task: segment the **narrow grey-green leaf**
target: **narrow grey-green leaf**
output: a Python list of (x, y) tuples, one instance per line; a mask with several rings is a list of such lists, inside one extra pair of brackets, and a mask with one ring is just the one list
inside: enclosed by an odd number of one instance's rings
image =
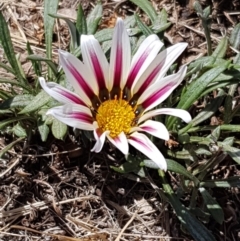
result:
[(153, 32), (148, 26), (147, 26), (143, 23), (137, 14), (133, 15), (135, 16), (135, 19), (137, 24), (139, 28), (146, 37), (154, 33)]
[(11, 66), (14, 71), (14, 73), (21, 84), (26, 84), (26, 81), (23, 76), (19, 67), (18, 62), (15, 55), (13, 46), (7, 23), (6, 22), (1, 11), (0, 12), (0, 42), (4, 50), (4, 52)]
[(218, 203), (210, 194), (204, 187), (200, 187), (199, 190), (202, 196), (206, 206), (207, 206), (207, 208), (212, 215), (215, 220), (221, 225), (224, 220), (224, 214), (222, 209)]
[(61, 19), (65, 21), (68, 26), (70, 32), (71, 38), (71, 43), (70, 48), (71, 46), (71, 52), (77, 47), (80, 45), (80, 40), (78, 35), (77, 37), (77, 30), (75, 24), (70, 20), (66, 17), (62, 16), (58, 14), (49, 14), (51, 17)]
[[(226, 63), (211, 69), (203, 74), (203, 75), (193, 82), (190, 85), (187, 90), (183, 95), (180, 100), (179, 104), (177, 106), (178, 108), (187, 110), (201, 95), (202, 93), (209, 84), (220, 74), (229, 66), (229, 62), (226, 62)], [(175, 119), (174, 117), (170, 117), (168, 120), (168, 127), (171, 128), (174, 123)]]
[(84, 15), (83, 9), (81, 4), (80, 3), (78, 8), (77, 15), (76, 27), (80, 36), (82, 34), (87, 34), (87, 26), (86, 19)]
[[(41, 70), (41, 64), (39, 62), (32, 60), (31, 60), (34, 71), (37, 76), (41, 76), (42, 75)], [(31, 46), (29, 42), (27, 42), (27, 47), (28, 55), (32, 55), (34, 54), (31, 48)]]
[[(23, 84), (14, 80), (7, 79), (3, 78), (1, 78), (0, 81), (0, 83), (11, 84), (13, 86), (17, 86), (23, 88), (24, 90), (28, 90), (26, 91), (31, 93), (32, 89), (30, 86)], [(7, 94), (6, 90), (5, 93)]]
[[(52, 58), (52, 43), (53, 31), (54, 23), (55, 19), (48, 14), (56, 14), (59, 0), (44, 0), (44, 29), (45, 35), (46, 51), (46, 55), (49, 60), (53, 59)], [(48, 73), (50, 80), (52, 77), (52, 69), (49, 65), (48, 69)]]
[(48, 103), (52, 97), (49, 95), (43, 90), (39, 93), (39, 94), (35, 96), (31, 102), (21, 111), (20, 110), (19, 114), (24, 114), (32, 112), (37, 110), (41, 107)]
[(214, 143), (215, 142), (220, 138), (221, 130), (220, 126), (217, 126), (212, 132), (211, 134), (206, 137), (212, 139), (213, 139)]
[(55, 138), (63, 140), (65, 136), (67, 133), (68, 128), (67, 125), (54, 118), (53, 121), (52, 125), (51, 130)]
[(34, 96), (29, 94), (24, 94), (22, 95), (17, 95), (11, 98), (4, 101), (0, 104), (0, 109), (7, 109), (20, 107), (24, 107), (29, 104), (33, 100)]
[(13, 74), (15, 74), (14, 70), (8, 65), (1, 62), (0, 63), (0, 67)]
[(27, 135), (27, 133), (25, 129), (18, 123), (12, 128), (13, 133), (18, 137), (26, 137)]
[(223, 150), (226, 151), (229, 156), (231, 156), (231, 157), (236, 163), (240, 164), (240, 149), (227, 145), (223, 145)]
[(168, 170), (182, 175), (188, 178), (193, 181), (194, 181), (195, 185), (197, 186), (199, 184), (199, 180), (188, 171), (187, 171), (185, 167), (182, 166), (182, 165), (175, 161), (170, 159), (166, 159), (167, 163), (167, 168)]
[(0, 130), (1, 130), (7, 126), (15, 122), (20, 121), (26, 119), (32, 119), (28, 116), (17, 116), (19, 117), (12, 118), (12, 117), (8, 119), (6, 119), (2, 121), (0, 121)]
[(186, 92), (182, 97), (178, 105), (179, 108), (184, 109), (188, 109), (199, 97), (204, 89), (220, 74), (229, 66), (229, 62), (226, 62), (226, 63), (211, 69), (205, 73), (199, 78), (195, 81), (191, 83)]
[(105, 41), (111, 40), (113, 36), (113, 29), (109, 28), (105, 28), (107, 29), (103, 29), (95, 33), (97, 34), (94, 35), (97, 40), (101, 43)]
[(231, 33), (229, 41), (232, 47), (239, 50), (240, 48), (240, 23), (238, 23), (234, 28)]
[(152, 23), (153, 23), (157, 16), (157, 14), (150, 2), (146, 0), (129, 0), (132, 2), (143, 10), (149, 17)]
[(229, 95), (227, 95), (225, 99), (224, 106), (224, 117), (223, 119), (225, 124), (229, 124), (230, 123), (232, 119), (232, 114), (231, 116), (232, 111), (233, 101), (233, 97)]
[(38, 122), (38, 130), (40, 134), (41, 138), (42, 141), (45, 142), (47, 140), (50, 130), (48, 126), (48, 124), (47, 126), (44, 122), (40, 122), (39, 124)]
[(22, 138), (19, 138), (16, 140), (12, 142), (3, 148), (0, 152), (0, 158), (2, 158), (5, 153), (9, 150), (16, 144), (24, 139), (24, 137), (20, 137)]
[(88, 34), (95, 34), (97, 30), (99, 23), (102, 17), (102, 6), (101, 2), (98, 2), (94, 8), (87, 17), (87, 21), (86, 19), (87, 24), (87, 28)]
[[(161, 181), (165, 192), (168, 198), (170, 203), (175, 211), (178, 218), (183, 225), (188, 231), (192, 236), (195, 241), (216, 241), (216, 240), (210, 231), (194, 216), (191, 212), (187, 210), (185, 206), (182, 204), (174, 193), (171, 187), (164, 176), (163, 172), (159, 169), (159, 176), (161, 177)], [(159, 194), (160, 194), (158, 190), (157, 190)]]
[(223, 37), (219, 43), (217, 47), (213, 53), (212, 54), (213, 57), (218, 58), (223, 58), (225, 55), (228, 45), (228, 39), (227, 37)]
[(41, 56), (33, 54), (34, 55), (30, 55), (26, 58), (33, 61), (42, 61), (46, 63), (51, 69), (54, 75), (57, 76), (58, 72), (57, 68), (53, 61), (51, 59), (45, 58)]
[(225, 179), (211, 180), (207, 180), (200, 183), (201, 188), (202, 187), (215, 188), (213, 187), (223, 188), (240, 187), (240, 176), (233, 176), (235, 177), (230, 177)]
[(212, 99), (200, 113), (184, 128), (178, 132), (181, 134), (185, 132), (185, 130), (189, 129), (189, 128), (197, 125), (210, 118), (218, 109), (222, 103), (223, 99), (224, 101), (225, 96), (217, 96), (216, 98)]

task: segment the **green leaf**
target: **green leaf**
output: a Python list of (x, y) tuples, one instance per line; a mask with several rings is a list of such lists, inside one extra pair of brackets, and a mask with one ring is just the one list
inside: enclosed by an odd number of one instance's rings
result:
[(82, 6), (80, 3), (78, 8), (77, 15), (76, 27), (80, 36), (82, 34), (87, 34), (87, 26), (86, 19), (84, 15), (83, 8), (82, 10)]
[[(183, 109), (186, 110), (200, 97), (202, 93), (211, 82), (229, 66), (229, 62), (226, 62), (226, 63), (211, 69), (203, 74), (202, 76), (190, 84), (187, 90), (183, 95), (180, 100), (179, 105), (178, 103), (177, 108)], [(171, 116), (168, 120), (168, 127), (170, 130), (175, 120), (175, 118)]]
[(213, 57), (218, 58), (222, 58), (224, 57), (228, 47), (228, 39), (227, 37), (223, 37), (215, 50), (212, 54)]
[(168, 170), (182, 175), (188, 178), (194, 182), (196, 187), (199, 183), (199, 180), (183, 167), (182, 165), (175, 161), (170, 159), (166, 159), (167, 163), (167, 168)]
[(151, 20), (152, 24), (153, 23), (157, 16), (157, 14), (150, 2), (146, 0), (129, 0), (139, 7), (148, 15)]
[(202, 17), (207, 19), (209, 16), (211, 12), (211, 7), (210, 6), (206, 7), (203, 11), (203, 16)]
[[(33, 60), (31, 60), (34, 71), (37, 76), (41, 76), (42, 75), (41, 70), (41, 64)], [(34, 54), (31, 48), (31, 46), (29, 42), (27, 42), (27, 47), (28, 55), (32, 55)]]
[(146, 37), (154, 33), (153, 32), (148, 26), (147, 26), (143, 23), (142, 22), (137, 14), (133, 15), (135, 16), (135, 19), (137, 24), (139, 28)]
[(52, 16), (50, 17), (61, 19), (65, 21), (68, 26), (70, 32), (71, 38), (71, 42), (70, 47), (72, 53), (75, 49), (76, 48), (80, 45), (80, 37), (78, 36), (76, 27), (74, 23), (66, 17), (62, 16), (58, 14), (49, 14), (49, 16)]
[(226, 62), (226, 63), (211, 69), (205, 73), (199, 78), (195, 81), (191, 83), (186, 92), (182, 97), (178, 105), (179, 108), (184, 109), (188, 109), (199, 97), (204, 89), (220, 74), (229, 67), (229, 62)]
[(154, 32), (154, 33), (158, 34), (156, 33), (162, 32), (168, 28), (171, 24), (170, 22), (167, 22), (167, 13), (165, 9), (162, 9), (162, 11), (157, 16), (153, 23), (153, 24), (151, 28)]
[(48, 103), (52, 97), (47, 94), (43, 89), (39, 94), (35, 96), (31, 102), (21, 111), (20, 110), (19, 114), (24, 114), (32, 112), (37, 110), (41, 107)]
[(21, 84), (25, 85), (27, 81), (24, 78), (19, 67), (17, 59), (15, 55), (13, 46), (10, 35), (9, 31), (8, 26), (3, 16), (1, 10), (0, 13), (0, 41), (2, 46), (4, 50), (4, 52), (11, 66), (14, 71), (14, 73)]
[(192, 127), (196, 126), (206, 120), (210, 118), (218, 109), (221, 105), (223, 100), (224, 100), (225, 96), (217, 96), (216, 98), (212, 99), (200, 113), (193, 119), (192, 120), (187, 126), (180, 130), (179, 129), (179, 134), (183, 134), (184, 133), (189, 129)]
[(238, 23), (234, 28), (231, 33), (229, 41), (232, 47), (239, 50), (240, 48), (240, 23)]
[(236, 137), (228, 137), (223, 140), (223, 145), (227, 145), (232, 146), (234, 142), (235, 138)]
[(6, 119), (2, 121), (0, 121), (0, 130), (4, 130), (2, 129), (9, 125), (15, 122), (20, 121), (26, 119), (32, 119), (31, 117), (27, 116), (18, 116), (18, 117)]
[(3, 100), (7, 100), (8, 98), (12, 98), (12, 96), (9, 92), (8, 94), (5, 90), (1, 90), (0, 88), (0, 98)]
[(31, 93), (32, 89), (31, 91), (31, 87), (24, 84), (19, 83), (21, 82), (16, 82), (15, 80), (11, 80), (3, 78), (1, 78), (0, 81), (0, 83), (10, 84), (14, 86), (18, 86), (22, 88), (28, 92), (29, 92)]
[(12, 128), (13, 133), (18, 137), (26, 137), (27, 135), (27, 133), (25, 129), (18, 123)]
[(94, 36), (97, 40), (101, 43), (105, 41), (112, 40), (113, 34), (113, 29), (109, 28), (108, 28), (101, 30), (97, 32), (96, 33)]
[(211, 180), (207, 180), (200, 183), (200, 186), (202, 187), (215, 188), (213, 187), (223, 188), (240, 187), (240, 176), (234, 176), (225, 179)]
[(15, 74), (14, 70), (9, 66), (8, 65), (1, 62), (0, 63), (0, 67), (13, 74)]
[[(167, 170), (170, 171), (180, 174), (188, 178), (194, 182), (194, 183), (196, 187), (199, 183), (199, 180), (188, 171), (182, 165), (177, 162), (170, 159), (166, 159), (167, 163)], [(159, 167), (151, 160), (144, 160), (143, 163), (143, 165), (149, 168), (155, 169), (159, 169)]]
[[(175, 211), (178, 218), (183, 225), (188, 231), (192, 236), (195, 241), (216, 241), (216, 240), (210, 231), (195, 217), (192, 213), (188, 211), (184, 205), (182, 204), (174, 193), (171, 187), (167, 181), (165, 177), (165, 175), (163, 171), (159, 170), (159, 174), (165, 192), (168, 198), (170, 203)], [(157, 189), (158, 193), (160, 192)]]
[[(59, 0), (44, 0), (44, 29), (45, 35), (46, 49), (46, 53), (47, 59), (51, 60), (52, 58), (52, 40), (54, 23), (55, 19), (48, 15), (52, 14), (56, 14)], [(48, 75), (51, 80), (52, 77), (52, 67), (51, 69), (49, 65), (48, 70)]]
[(51, 59), (45, 58), (38, 55), (30, 55), (26, 58), (32, 61), (42, 61), (46, 63), (50, 68), (55, 76), (56, 78), (58, 74), (58, 72), (57, 67)]
[(29, 94), (25, 94), (23, 95), (18, 95), (9, 99), (6, 100), (0, 104), (0, 109), (7, 109), (20, 107), (24, 107), (29, 104), (33, 100), (34, 96)]
[(223, 149), (226, 153), (227, 152), (228, 155), (232, 157), (231, 158), (237, 163), (240, 164), (240, 149), (227, 145), (223, 145)]
[(39, 122), (38, 125), (38, 130), (40, 134), (41, 138), (42, 141), (45, 142), (47, 140), (50, 130), (48, 126), (49, 125), (47, 125), (43, 122)]
[(54, 118), (53, 121), (52, 125), (51, 130), (55, 138), (58, 139), (63, 140), (64, 138), (67, 133), (68, 128), (67, 125)]
[(88, 16), (87, 19), (87, 26), (88, 34), (95, 34), (97, 30), (99, 23), (102, 17), (102, 5), (99, 1), (94, 8)]
[(16, 140), (12, 142), (3, 148), (0, 152), (0, 158), (2, 158), (5, 153), (11, 149), (12, 149), (13, 146), (19, 142), (21, 142), (24, 138), (25, 137), (20, 137), (22, 138), (19, 138)]
[(217, 126), (212, 132), (209, 136), (206, 137), (209, 138), (213, 140), (215, 142), (220, 138), (221, 130), (220, 126)]
[(227, 95), (225, 99), (224, 106), (224, 114), (223, 112), (224, 116), (223, 116), (224, 118), (223, 119), (225, 124), (227, 124), (231, 122), (232, 118), (232, 107), (233, 97), (229, 95)]
[(207, 206), (207, 208), (215, 220), (220, 224), (222, 224), (224, 220), (224, 214), (222, 209), (215, 199), (214, 199), (204, 187), (200, 187), (199, 190), (202, 196), (206, 206)]

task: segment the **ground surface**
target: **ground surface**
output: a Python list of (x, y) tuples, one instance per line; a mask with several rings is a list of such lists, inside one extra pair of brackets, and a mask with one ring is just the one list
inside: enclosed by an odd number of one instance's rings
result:
[[(0, 240), (123, 240), (191, 240), (188, 234), (183, 231), (169, 204), (159, 198), (147, 179), (140, 179), (133, 175), (123, 176), (111, 171), (110, 166), (120, 163), (123, 159), (122, 155), (106, 145), (105, 150), (99, 155), (90, 152), (89, 146), (82, 143), (70, 133), (64, 142), (58, 141), (51, 137), (44, 144), (37, 138), (20, 142), (9, 152), (5, 158), (0, 160)], [(1, 8), (8, 22), (16, 52), (21, 54), (21, 62), (27, 73), (31, 74), (29, 62), (26, 61), (26, 40), (31, 43), (35, 53), (45, 56), (43, 26), (43, 2), (39, 0), (35, 1), (25, 0), (6, 0), (1, 2)], [(165, 32), (165, 40), (167, 45), (183, 41), (189, 42), (189, 46), (183, 61), (187, 63), (207, 53), (206, 42), (200, 21), (193, 9), (193, 0), (180, 0), (152, 0), (155, 9), (160, 10), (164, 7), (169, 15), (169, 20), (173, 25)], [(204, 7), (210, 5), (212, 9), (212, 23), (211, 35), (214, 47), (225, 34), (229, 35), (233, 27), (240, 21), (240, 4), (238, 0), (228, 1), (228, 0), (201, 1)], [(223, 226), (208, 226), (218, 240), (236, 240), (240, 229), (239, 222), (239, 194), (237, 189), (224, 191), (217, 194), (225, 206), (227, 214)], [(131, 15), (136, 11), (141, 14), (141, 11), (128, 1), (119, 1), (103, 0), (104, 13), (102, 24), (110, 24), (109, 20), (116, 15), (121, 16)], [(94, 5), (94, 1), (80, 0), (67, 0), (59, 2), (59, 12), (76, 20), (75, 11), (79, 3), (82, 3), (85, 13), (89, 12)], [(57, 58), (56, 52), (57, 48), (67, 49), (69, 42), (69, 33), (64, 23), (56, 22), (53, 51), (56, 62)], [(11, 135), (1, 137), (0, 149), (13, 140)], [(11, 74), (0, 70), (0, 75), (11, 79)], [(157, 182), (156, 172), (150, 172), (151, 178)], [(79, 237), (78, 239), (63, 238), (62, 236)], [(148, 24), (148, 19), (142, 14), (142, 19)], [(3, 59), (3, 52), (0, 48), (0, 58)], [(19, 225), (12, 229), (10, 225)], [(230, 50), (229, 59), (233, 56)], [(42, 234), (43, 231), (49, 235)]]

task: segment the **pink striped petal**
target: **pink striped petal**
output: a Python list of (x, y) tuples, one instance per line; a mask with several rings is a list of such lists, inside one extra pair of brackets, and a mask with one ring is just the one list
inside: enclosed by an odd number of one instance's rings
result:
[(99, 89), (102, 90), (109, 87), (109, 82), (108, 84), (109, 75), (108, 77), (109, 71), (109, 65), (105, 56), (98, 41), (95, 39), (93, 35), (81, 35), (81, 46), (83, 61), (85, 65), (89, 68), (91, 73), (93, 73), (93, 76), (92, 76), (97, 84)]
[(102, 133), (101, 132), (99, 129), (95, 129), (94, 132), (94, 136), (96, 140), (96, 142), (94, 146), (91, 150), (92, 152), (96, 152), (97, 153), (101, 151), (105, 142), (106, 136), (107, 135), (109, 134), (109, 131), (106, 131)]
[(169, 140), (169, 133), (165, 125), (160, 122), (155, 121), (151, 120), (148, 120), (141, 125), (140, 126), (134, 127), (130, 130), (131, 134), (133, 132), (139, 131), (142, 132), (146, 132), (161, 139), (165, 140)]
[(170, 67), (179, 56), (181, 55), (188, 45), (189, 44), (184, 42), (182, 43), (178, 43), (166, 49), (159, 54), (159, 58), (162, 59), (161, 63), (163, 63), (163, 66), (159, 75), (158, 74), (158, 79), (155, 81), (161, 80), (161, 78), (165, 76), (166, 73)]
[(131, 68), (126, 84), (126, 85), (130, 90), (139, 80), (139, 79), (144, 72), (149, 66), (157, 55), (163, 44), (156, 35), (149, 35), (143, 42), (140, 46), (137, 52), (132, 59)]
[(129, 150), (129, 147), (126, 135), (125, 136), (124, 132), (121, 132), (120, 135), (114, 138), (112, 138), (108, 135), (107, 137), (109, 141), (121, 151), (124, 155), (128, 154)]
[(61, 103), (66, 104), (73, 103), (82, 105), (86, 105), (79, 97), (79, 96), (63, 87), (53, 82), (48, 82), (46, 83), (45, 79), (43, 77), (39, 77), (39, 81), (41, 86), (48, 94)]
[(122, 90), (125, 85), (126, 80), (129, 72), (131, 61), (131, 51), (129, 38), (123, 22), (122, 19), (118, 18), (117, 21), (114, 32), (113, 37), (111, 50), (110, 63), (110, 73), (109, 88), (112, 89), (112, 87), (120, 87)]
[(172, 64), (179, 56), (184, 50), (187, 46), (187, 43), (178, 43), (166, 49), (159, 54), (157, 56), (153, 61), (152, 63), (147, 69), (140, 77), (139, 79), (134, 86), (133, 93), (133, 94), (137, 93), (139, 97), (147, 88), (148, 88), (150, 84), (155, 82), (157, 81), (161, 81), (161, 79), (166, 73), (169, 68)]
[(142, 106), (145, 110), (143, 111), (146, 111), (155, 107), (164, 101), (173, 91), (182, 81), (185, 75), (187, 70), (187, 66), (183, 66), (178, 72), (178, 73), (168, 76), (164, 78), (160, 81), (158, 81), (151, 85), (144, 92), (140, 97), (138, 101), (138, 104), (142, 105)]
[(76, 93), (79, 95), (86, 105), (91, 105), (91, 100), (95, 95), (94, 91), (91, 86), (96, 86), (92, 80), (87, 74), (89, 71), (82, 63), (81, 61), (76, 58), (76, 57), (69, 53), (61, 50), (60, 52), (59, 50), (59, 57), (60, 63), (66, 75), (67, 79), (74, 88)]
[(47, 116), (49, 114), (53, 116), (60, 121), (72, 127), (84, 130), (94, 130), (95, 128), (93, 124), (93, 120), (91, 112), (87, 107), (75, 104), (66, 104), (66, 105), (55, 107), (51, 109), (47, 112)]
[(150, 159), (157, 164), (159, 168), (166, 171), (167, 169), (167, 164), (165, 159), (161, 153), (157, 148), (150, 140), (146, 135), (136, 132), (135, 132), (131, 134), (128, 140), (129, 143), (141, 152)]
[(189, 123), (192, 119), (190, 114), (186, 110), (170, 108), (160, 108), (162, 109), (158, 109), (150, 111), (146, 113), (139, 119), (139, 123), (141, 123), (150, 118), (159, 115), (169, 115), (181, 118), (184, 122)]

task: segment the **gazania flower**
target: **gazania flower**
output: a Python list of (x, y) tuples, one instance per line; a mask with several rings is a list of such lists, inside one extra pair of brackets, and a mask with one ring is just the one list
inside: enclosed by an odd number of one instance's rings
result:
[(191, 119), (189, 113), (184, 110), (167, 108), (153, 109), (164, 101), (181, 82), (185, 76), (186, 70), (185, 66), (180, 69), (177, 73), (165, 77), (167, 70), (175, 60), (184, 50), (188, 45), (185, 43), (179, 43), (158, 53), (163, 46), (163, 44), (156, 35), (151, 35), (143, 41), (135, 55), (131, 59), (130, 41), (122, 20), (118, 18), (113, 36), (111, 52), (109, 64), (98, 42), (92, 35), (82, 35), (81, 40), (82, 62), (71, 54), (63, 51), (59, 51), (60, 63), (66, 75), (66, 77), (75, 90), (75, 93), (53, 82), (45, 82), (44, 78), (39, 79), (42, 87), (48, 94), (63, 104), (51, 109), (46, 113), (52, 115), (57, 119), (70, 126), (76, 128), (93, 131), (96, 142), (91, 151), (100, 152), (106, 139), (119, 149), (124, 154), (128, 154), (129, 150), (129, 144), (133, 146), (158, 165), (160, 169), (167, 170), (167, 165), (165, 159), (159, 150), (150, 140), (144, 132), (165, 140), (169, 140), (169, 133), (165, 126), (161, 123), (153, 120), (152, 117), (164, 114), (176, 116), (188, 123)]

